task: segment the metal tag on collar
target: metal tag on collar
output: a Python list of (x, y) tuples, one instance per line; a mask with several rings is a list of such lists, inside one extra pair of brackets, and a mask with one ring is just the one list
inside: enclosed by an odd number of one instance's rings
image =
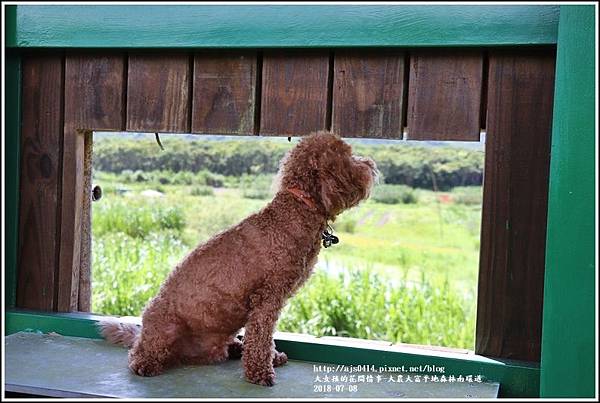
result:
[(323, 231), (322, 236), (323, 247), (326, 248), (330, 247), (333, 244), (337, 244), (339, 243), (339, 239), (337, 236), (333, 235), (333, 228), (328, 224), (327, 223), (327, 228)]

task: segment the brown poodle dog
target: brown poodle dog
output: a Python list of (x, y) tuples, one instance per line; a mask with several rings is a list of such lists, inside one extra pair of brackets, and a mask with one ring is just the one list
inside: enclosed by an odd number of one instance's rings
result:
[[(129, 367), (134, 373), (145, 376), (159, 375), (165, 368), (178, 364), (206, 364), (242, 356), (246, 379), (252, 383), (269, 386), (273, 385), (275, 377), (274, 368), (288, 361), (285, 353), (276, 351), (272, 337), (279, 314), (286, 302), (310, 276), (321, 247), (321, 236), (329, 220), (368, 197), (377, 173), (375, 164), (371, 159), (353, 156), (351, 147), (334, 134), (320, 132), (303, 138), (282, 160), (277, 180), (278, 190), (273, 200), (263, 209), (199, 246), (183, 259), (170, 274), (155, 297), (148, 304), (143, 314), (141, 332), (136, 326), (121, 324), (114, 320), (101, 322), (101, 330), (105, 338), (114, 343), (132, 347), (129, 353)], [(243, 344), (235, 336), (245, 326)]]

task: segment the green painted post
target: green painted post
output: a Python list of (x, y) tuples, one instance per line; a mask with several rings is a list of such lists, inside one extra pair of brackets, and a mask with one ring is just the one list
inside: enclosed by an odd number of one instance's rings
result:
[(7, 307), (15, 307), (16, 301), (17, 257), (18, 231), (19, 170), (20, 142), (20, 116), (21, 102), (20, 98), (21, 78), (21, 57), (13, 51), (7, 51), (5, 61), (5, 83), (6, 87), (5, 98), (5, 153), (5, 232), (5, 302)]
[(541, 397), (593, 397), (595, 392), (595, 257), (595, 126), (595, 34), (594, 30), (595, 8), (591, 6), (561, 6), (560, 10), (550, 176), (542, 347), (540, 393)]

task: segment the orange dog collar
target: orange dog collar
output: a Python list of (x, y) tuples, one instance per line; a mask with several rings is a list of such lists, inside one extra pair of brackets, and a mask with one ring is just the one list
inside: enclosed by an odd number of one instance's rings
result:
[(297, 198), (306, 204), (309, 208), (313, 209), (317, 209), (314, 201), (307, 193), (300, 189), (295, 187), (285, 189)]

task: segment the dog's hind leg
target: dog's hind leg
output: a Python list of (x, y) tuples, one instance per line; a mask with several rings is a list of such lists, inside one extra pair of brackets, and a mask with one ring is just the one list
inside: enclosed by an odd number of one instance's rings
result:
[(287, 363), (288, 359), (287, 355), (283, 352), (280, 352), (275, 349), (274, 345), (272, 350), (273, 360), (273, 365), (274, 367), (278, 367), (283, 365)]
[(242, 357), (243, 349), (243, 342), (236, 337), (233, 337), (228, 345), (228, 355), (230, 359), (238, 359)]
[(179, 353), (179, 357), (182, 364), (193, 365), (201, 365), (217, 363), (224, 361), (230, 356), (231, 346), (235, 343), (232, 336), (227, 334), (209, 333), (206, 334), (194, 335), (181, 340), (178, 344)]
[(129, 352), (129, 368), (135, 373), (142, 376), (154, 376), (162, 373), (165, 367), (173, 363), (176, 358), (176, 352), (173, 345), (184, 329), (184, 325), (163, 312), (158, 310), (151, 309), (144, 311), (141, 335), (136, 341), (133, 347)]

